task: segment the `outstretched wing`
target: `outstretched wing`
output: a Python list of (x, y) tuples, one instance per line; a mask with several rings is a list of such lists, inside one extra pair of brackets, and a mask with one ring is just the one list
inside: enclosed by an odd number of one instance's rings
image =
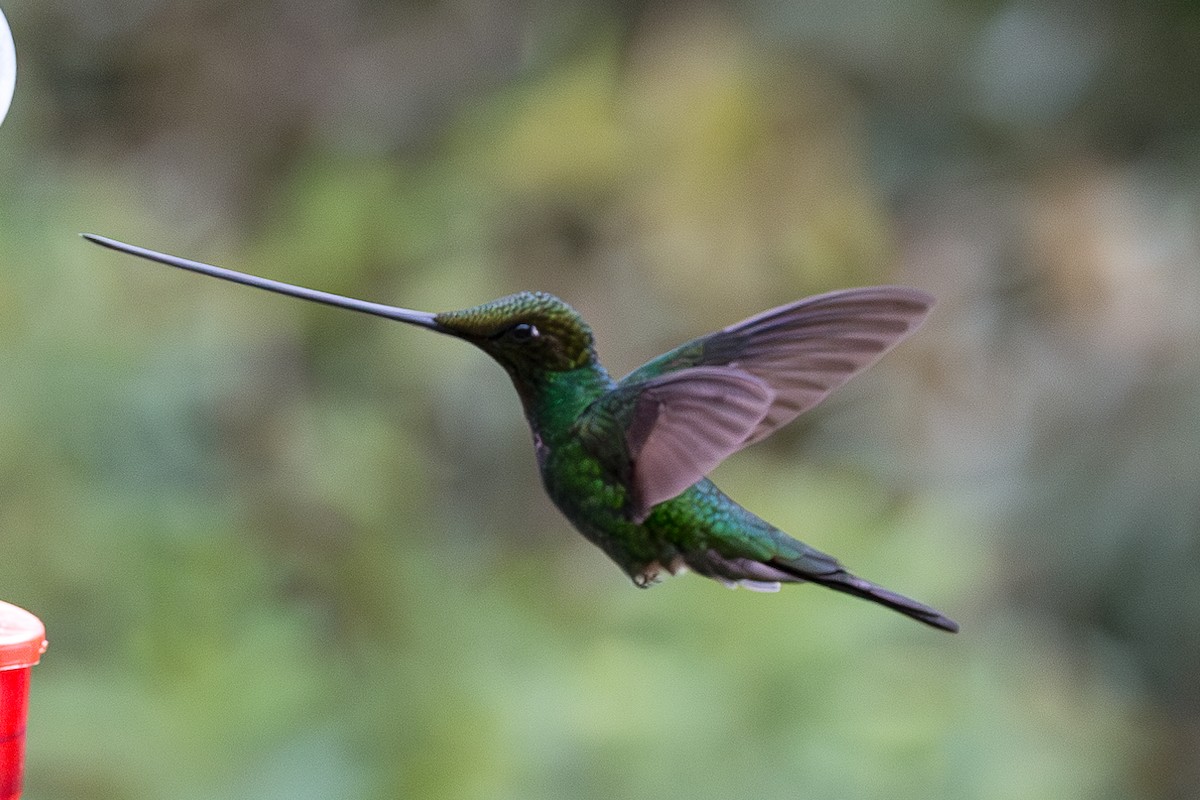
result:
[(629, 488), (627, 514), (636, 521), (643, 521), (652, 506), (678, 495), (740, 447), (770, 409), (774, 394), (764, 382), (739, 370), (719, 367), (699, 367), (671, 373), (630, 386), (619, 386), (597, 400), (576, 423), (576, 433), (607, 471)]
[(655, 505), (676, 496), (734, 452), (765, 437), (818, 403), (901, 341), (925, 319), (934, 301), (927, 292), (903, 287), (872, 287), (827, 293), (775, 308), (712, 334), (695, 339), (641, 366), (585, 411), (576, 424), (576, 434), (610, 474), (630, 488), (628, 514), (640, 523)]
[(775, 394), (770, 410), (741, 445), (755, 444), (815, 405), (854, 376), (866, 369), (922, 324), (935, 300), (925, 291), (904, 287), (880, 286), (837, 291), (804, 299), (769, 310), (722, 330), (690, 341), (642, 366), (620, 381), (619, 388), (635, 386), (660, 376), (695, 367), (730, 367), (754, 376), (770, 387)]

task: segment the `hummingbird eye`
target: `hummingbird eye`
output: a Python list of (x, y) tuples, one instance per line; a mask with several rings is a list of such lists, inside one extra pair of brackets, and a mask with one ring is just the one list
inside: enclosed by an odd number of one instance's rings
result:
[(540, 334), (536, 326), (530, 323), (518, 323), (509, 330), (509, 334), (515, 341), (522, 342), (528, 341), (537, 338)]

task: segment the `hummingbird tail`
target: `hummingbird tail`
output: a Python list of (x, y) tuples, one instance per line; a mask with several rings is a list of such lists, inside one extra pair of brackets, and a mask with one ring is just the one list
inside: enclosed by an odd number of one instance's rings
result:
[(956, 632), (960, 629), (956, 622), (930, 607), (865, 580), (843, 570), (826, 574), (802, 575), (805, 580), (882, 605), (933, 627), (950, 632)]
[(729, 557), (713, 549), (705, 550), (701, 559), (694, 556), (686, 561), (695, 571), (731, 586), (741, 586), (760, 591), (774, 591), (782, 583), (810, 582), (879, 604), (933, 627), (950, 632), (957, 632), (959, 627), (956, 622), (930, 607), (865, 580), (847, 571), (835, 558), (792, 539), (782, 532), (775, 531), (775, 541), (787, 546), (786, 553), (763, 559), (745, 556)]

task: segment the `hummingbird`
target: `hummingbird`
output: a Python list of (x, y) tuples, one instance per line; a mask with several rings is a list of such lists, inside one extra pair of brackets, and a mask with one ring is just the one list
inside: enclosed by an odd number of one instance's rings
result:
[(349, 298), (169, 255), (93, 234), (82, 234), (88, 241), (124, 253), (201, 274), (302, 299), (395, 320), (465, 340), (485, 352), (507, 371), (524, 408), (544, 489), (562, 514), (642, 588), (689, 570), (734, 588), (777, 592), (782, 584), (810, 582), (882, 605), (938, 629), (956, 632), (958, 624), (934, 609), (849, 573), (838, 560), (788, 535), (730, 499), (705, 476), (729, 455), (766, 438), (875, 362), (923, 323), (935, 300), (915, 287), (879, 286), (834, 291), (786, 304), (687, 342), (637, 368), (619, 381), (612, 379), (599, 360), (590, 327), (571, 306), (549, 293), (524, 291), (464, 310), (431, 313)]

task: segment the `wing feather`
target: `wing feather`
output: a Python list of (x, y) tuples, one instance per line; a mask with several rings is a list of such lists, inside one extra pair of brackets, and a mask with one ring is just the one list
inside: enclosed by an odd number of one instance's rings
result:
[(630, 488), (627, 514), (640, 523), (655, 505), (678, 495), (733, 453), (764, 438), (817, 404), (913, 332), (927, 316), (935, 300), (922, 290), (887, 286), (845, 290), (812, 297), (772, 309), (709, 335), (690, 341), (635, 370), (582, 414), (574, 430), (607, 471)]
[[(700, 367), (675, 372), (623, 389), (619, 387), (596, 401), (577, 423), (577, 433), (611, 470), (624, 479), (630, 490), (627, 512), (632, 519), (641, 522), (653, 506), (677, 496), (741, 446), (770, 408), (774, 394), (762, 380), (734, 368)], [(623, 447), (603, 435), (615, 428), (625, 430)]]
[(687, 343), (642, 366), (621, 381), (620, 386), (633, 385), (676, 371), (700, 367), (729, 366), (758, 378), (770, 387), (776, 396), (767, 414), (743, 442), (743, 446), (759, 441), (817, 404), (913, 332), (927, 316), (935, 300), (926, 292), (913, 288), (883, 286), (844, 290), (811, 297), (767, 311), (712, 334)]

